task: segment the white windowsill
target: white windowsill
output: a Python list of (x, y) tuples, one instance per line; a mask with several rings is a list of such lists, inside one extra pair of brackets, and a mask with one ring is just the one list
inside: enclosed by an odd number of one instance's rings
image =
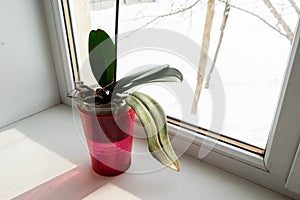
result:
[[(187, 156), (180, 157), (181, 169), (178, 173), (165, 168), (149, 173), (128, 173), (112, 178), (103, 177), (95, 175), (91, 169), (89, 155), (80, 139), (82, 136), (76, 132), (71, 108), (64, 105), (59, 105), (0, 129), (0, 154), (3, 158), (0, 163), (5, 162), (5, 171), (1, 166), (0, 177), (6, 182), (0, 181), (0, 200), (6, 197), (20, 199), (123, 199), (202, 199), (217, 200), (221, 199), (242, 200), (269, 200), (290, 199), (279, 194), (242, 179)], [(138, 162), (133, 155), (132, 167), (128, 170), (132, 172), (147, 168), (149, 164), (156, 161), (150, 159), (144, 162)], [(135, 138), (133, 152), (145, 151), (144, 140)], [(31, 146), (32, 152), (23, 150), (24, 144), (27, 150)]]

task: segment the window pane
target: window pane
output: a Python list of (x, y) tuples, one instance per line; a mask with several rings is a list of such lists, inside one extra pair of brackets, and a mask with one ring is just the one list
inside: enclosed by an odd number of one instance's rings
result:
[(85, 0), (81, 1), (71, 0), (69, 2), (72, 24), (73, 32), (75, 40), (76, 50), (78, 62), (79, 66), (80, 80), (84, 81), (86, 85), (92, 85), (97, 83), (93, 76), (92, 72), (89, 65), (88, 54), (88, 37), (90, 30), (103, 29), (111, 36), (115, 36), (115, 22), (116, 4), (114, 0)]
[[(224, 10), (225, 4), (216, 1), (214, 5), (214, 13), (210, 37), (210, 42), (208, 53), (211, 60), (206, 67), (206, 72), (210, 69), (219, 44), (219, 52), (216, 60), (215, 69), (220, 75), (224, 88), (226, 100), (226, 111), (224, 125), (220, 133), (265, 149), (268, 136), (270, 130), (286, 68), (294, 32), (298, 17), (296, 12), (298, 8), (299, 2), (292, 3), (288, 1), (248, 1), (231, 1), (232, 6), (225, 11), (228, 18), (224, 24)], [(182, 34), (191, 39), (199, 45), (203, 44), (204, 25), (207, 15), (207, 3), (199, 2), (195, 5), (189, 1), (157, 1), (150, 3), (121, 6), (119, 23), (121, 32), (137, 30), (142, 27), (168, 29)], [(154, 59), (158, 63), (169, 63), (173, 66), (184, 67), (190, 70), (185, 73), (184, 77), (191, 80), (191, 85), (195, 91), (197, 80), (195, 73), (195, 67), (189, 67), (188, 63), (180, 62), (178, 57), (165, 52), (156, 51), (156, 55), (154, 52), (142, 51), (138, 52), (136, 56), (132, 55), (132, 65), (152, 64)], [(210, 120), (213, 114), (213, 107), (210, 92), (203, 88), (200, 96), (198, 113), (199, 115), (198, 126), (214, 130)], [(165, 92), (157, 92), (157, 89), (153, 89), (152, 95), (161, 100), (169, 115), (176, 117), (180, 114), (165, 96)], [(222, 24), (224, 28), (222, 43), (219, 43)], [(144, 90), (150, 93), (151, 85)], [(121, 68), (122, 72), (128, 68)]]
[[(160, 64), (168, 64), (179, 69), (183, 72), (185, 80), (183, 86), (168, 84), (150, 85), (139, 88), (143, 92), (148, 93), (160, 102), (169, 116), (185, 121), (261, 148), (265, 148), (278, 100), (289, 57), (294, 31), (298, 22), (299, 0), (252, 0), (226, 1), (218, 1), (154, 0), (125, 0), (120, 3), (119, 24), (119, 43), (127, 44), (126, 40), (131, 41), (128, 48), (119, 52), (118, 71), (118, 78), (147, 65)], [(92, 29), (102, 28), (113, 36), (114, 32), (115, 8), (113, 1), (105, 0), (90, 0), (89, 5), (90, 9), (89, 18)], [(152, 42), (159, 41), (161, 44), (146, 45), (142, 48), (136, 48), (132, 42), (147, 28), (156, 28), (163, 29), (161, 37), (149, 38), (146, 33), (143, 40)], [(202, 61), (205, 67), (201, 93), (197, 106), (197, 117), (191, 114), (195, 90), (199, 84), (197, 76), (199, 66)], [(191, 58), (187, 55), (181, 55), (177, 47), (188, 48), (191, 42), (200, 48), (196, 51), (184, 51), (195, 56)], [(81, 75), (86, 83), (91, 83), (92, 78), (85, 74), (88, 70), (84, 69)], [(162, 46), (166, 40), (174, 40), (174, 46)], [(205, 63), (205, 49), (208, 53), (208, 59)], [(208, 88), (204, 87), (209, 80)], [(212, 68), (211, 79), (208, 80)], [(154, 30), (154, 34), (160, 32)], [(128, 35), (128, 31), (134, 31)]]

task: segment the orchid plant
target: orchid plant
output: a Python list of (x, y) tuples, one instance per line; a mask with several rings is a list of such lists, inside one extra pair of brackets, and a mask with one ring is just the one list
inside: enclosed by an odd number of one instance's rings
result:
[(83, 82), (79, 82), (75, 84), (75, 90), (69, 95), (73, 98), (81, 102), (106, 107), (112, 106), (112, 104), (128, 104), (135, 112), (144, 128), (145, 132), (147, 136), (148, 148), (152, 156), (165, 165), (179, 172), (180, 168), (178, 159), (171, 145), (168, 135), (168, 129), (166, 116), (162, 107), (156, 101), (146, 94), (139, 92), (131, 92), (131, 89), (137, 86), (144, 84), (158, 82), (179, 82), (183, 80), (183, 77), (180, 71), (167, 65), (163, 65), (149, 68), (127, 76), (117, 81), (115, 80), (116, 64), (115, 44), (110, 37), (105, 31), (99, 29), (97, 30), (92, 30), (89, 35), (89, 57), (91, 69), (94, 76), (98, 83), (98, 87), (95, 89), (83, 84)]

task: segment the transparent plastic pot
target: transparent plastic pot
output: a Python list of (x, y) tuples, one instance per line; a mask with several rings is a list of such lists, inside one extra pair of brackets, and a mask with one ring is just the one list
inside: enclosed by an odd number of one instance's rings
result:
[(80, 102), (82, 103), (77, 104), (80, 114), (81, 119), (87, 142), (92, 165), (93, 170), (98, 174), (104, 176), (115, 176), (124, 173), (130, 166), (134, 124), (135, 118), (135, 112), (127, 105), (119, 106), (108, 104), (103, 106), (103, 105), (98, 106), (94, 104), (89, 104)]

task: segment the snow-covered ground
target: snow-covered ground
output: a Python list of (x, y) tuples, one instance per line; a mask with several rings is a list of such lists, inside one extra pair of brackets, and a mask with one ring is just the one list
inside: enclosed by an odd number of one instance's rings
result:
[[(265, 148), (280, 94), (289, 56), (291, 45), (289, 41), (260, 20), (252, 15), (231, 7), (222, 45), (216, 65), (216, 70), (219, 74), (224, 88), (225, 99), (219, 99), (215, 102), (224, 101), (225, 113), (223, 127), (213, 127), (212, 120), (214, 115), (223, 115), (217, 111), (217, 107), (212, 100), (211, 91), (203, 88), (199, 103), (197, 122), (199, 126), (217, 131), (221, 134), (243, 141), (261, 148)], [(167, 63), (179, 69), (183, 72), (186, 83), (194, 91), (197, 78), (197, 66), (193, 66), (180, 55), (176, 55), (169, 49), (153, 49), (138, 49), (121, 56), (118, 63), (118, 77), (121, 77), (138, 67), (150, 64), (163, 64)], [(206, 12), (206, 4), (199, 2), (195, 7), (182, 13), (157, 19), (146, 28), (159, 28), (173, 31), (184, 35), (199, 45), (201, 44)], [(172, 1), (166, 0), (157, 0), (153, 3), (125, 5), (123, 3), (120, 9), (119, 26), (119, 33), (138, 29), (157, 16), (172, 12)], [(150, 85), (139, 89), (151, 95), (163, 105), (168, 115), (181, 119), (187, 119), (185, 110), (191, 110), (192, 93), (187, 93), (184, 100), (173, 91), (159, 85), (154, 86)], [(98, 11), (91, 11), (91, 25), (94, 30), (100, 28), (107, 31), (110, 35), (114, 35), (114, 7)], [(276, 26), (277, 21), (261, 1), (253, 0), (242, 0), (238, 1), (231, 1), (231, 3), (254, 12)], [(215, 16), (213, 24), (209, 57), (213, 58), (220, 32), (224, 4), (219, 2), (215, 5)], [(284, 13), (283, 17), (288, 23), (293, 32), (296, 27), (298, 17), (288, 3), (288, 1), (276, 0), (273, 5), (279, 6), (279, 11)], [(180, 0), (173, 4), (173, 11), (192, 5), (192, 1)]]

